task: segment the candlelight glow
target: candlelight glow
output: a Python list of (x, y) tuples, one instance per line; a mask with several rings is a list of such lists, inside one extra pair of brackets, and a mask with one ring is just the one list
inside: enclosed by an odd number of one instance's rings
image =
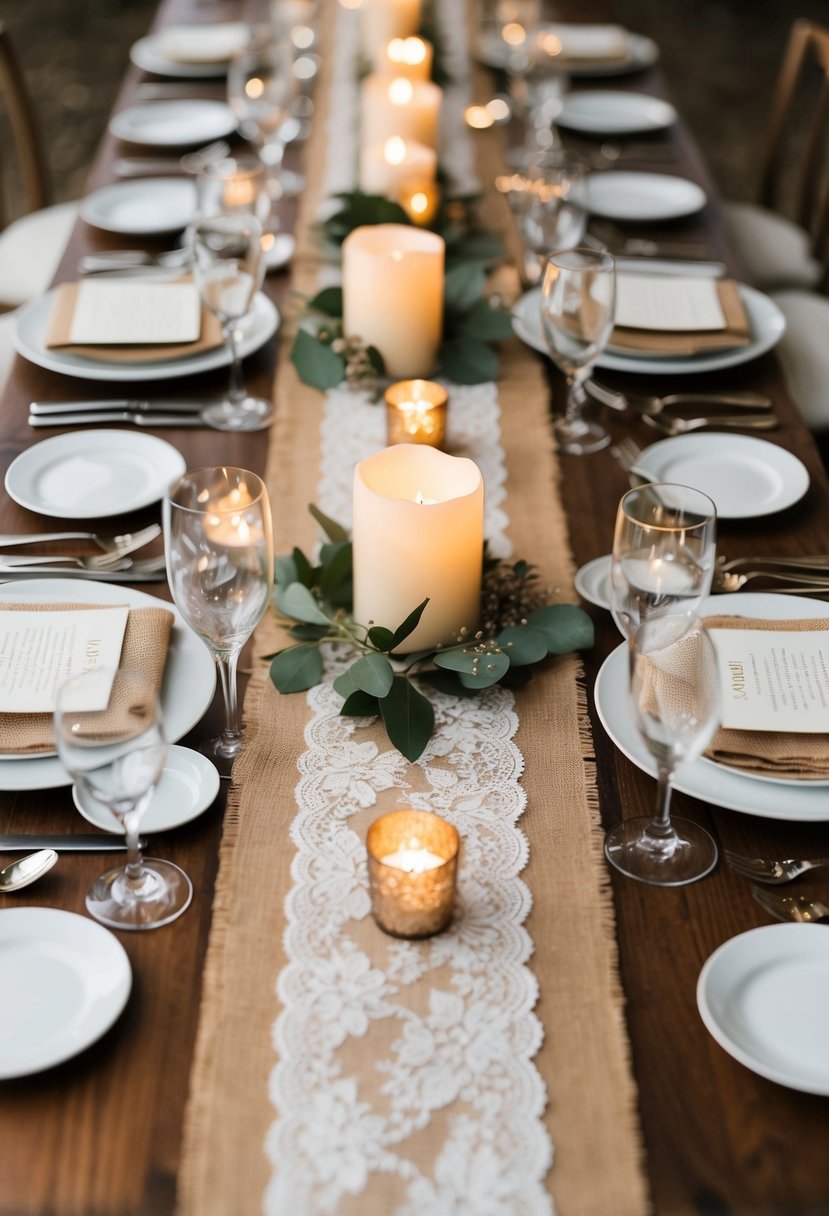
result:
[(257, 100), (263, 96), (265, 90), (265, 86), (263, 80), (257, 77), (253, 77), (245, 83), (245, 92), (247, 96), (253, 100)]
[(562, 45), (560, 40), (555, 34), (548, 32), (541, 38), (540, 45), (543, 52), (550, 57), (555, 57), (561, 55), (562, 51)]
[(387, 162), (392, 165), (397, 165), (402, 164), (406, 156), (406, 143), (398, 136), (394, 136), (385, 142), (384, 151), (384, 157)]
[(503, 41), (509, 45), (514, 47), (521, 46), (525, 41), (527, 36), (527, 32), (523, 25), (517, 22), (510, 22), (502, 27), (501, 34)]
[(474, 129), (484, 130), (492, 126), (495, 121), (487, 106), (473, 105), (465, 108), (464, 115), (467, 125)]
[(418, 191), (410, 198), (410, 206), (412, 211), (418, 215), (423, 215), (427, 211), (429, 204), (429, 200), (424, 192)]
[(413, 100), (414, 92), (413, 86), (411, 81), (403, 77), (398, 77), (389, 84), (388, 91), (388, 98), (392, 104), (401, 106), (409, 104)]
[(387, 52), (390, 60), (395, 63), (410, 65), (416, 65), (422, 63), (426, 56), (426, 47), (422, 39), (413, 36), (406, 38), (395, 38), (390, 41)]
[(486, 104), (486, 110), (495, 122), (499, 122), (504, 121), (510, 117), (510, 107), (504, 98), (495, 97)]

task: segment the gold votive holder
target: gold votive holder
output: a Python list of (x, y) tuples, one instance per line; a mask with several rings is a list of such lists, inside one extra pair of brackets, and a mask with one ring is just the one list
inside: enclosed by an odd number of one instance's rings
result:
[(387, 414), (387, 441), (389, 446), (406, 443), (423, 444), (441, 449), (445, 441), (448, 394), (440, 384), (421, 379), (398, 381), (387, 389), (385, 395)]
[(410, 939), (427, 938), (442, 931), (449, 923), (453, 915), (457, 864), (460, 840), (456, 828), (435, 814), (410, 810), (400, 810), (383, 815), (372, 824), (367, 835), (368, 871), (373, 918), (383, 931), (395, 937)]

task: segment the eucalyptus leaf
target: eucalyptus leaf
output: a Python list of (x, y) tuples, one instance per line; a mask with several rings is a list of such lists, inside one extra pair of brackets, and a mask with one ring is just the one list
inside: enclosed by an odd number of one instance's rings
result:
[(283, 651), (274, 658), (270, 670), (271, 679), (280, 693), (292, 693), (306, 690), (318, 684), (322, 676), (323, 668), (322, 658), (317, 647), (310, 645), (300, 645)]
[(593, 622), (586, 612), (576, 605), (559, 604), (545, 606), (534, 611), (528, 617), (528, 624), (534, 628), (543, 632), (547, 640), (548, 654), (566, 654), (578, 650), (587, 649), (593, 645), (595, 633)]
[(472, 308), (480, 299), (485, 289), (486, 277), (483, 267), (477, 263), (458, 263), (446, 272), (444, 282), (444, 298), (446, 310), (450, 312), (465, 312)]
[(442, 373), (455, 383), (469, 385), (487, 382), (496, 378), (499, 366), (498, 356), (486, 344), (468, 336), (462, 336), (451, 339), (442, 345), (438, 353), (438, 359)]
[(470, 647), (437, 652), (434, 661), (436, 666), (461, 673), (462, 681), (466, 687), (483, 689), (499, 681), (509, 668), (510, 660), (504, 652), (500, 651), (480, 653), (476, 647)]
[(394, 674), (391, 664), (384, 654), (370, 652), (357, 660), (347, 671), (350, 676), (355, 687), (375, 697), (381, 698), (387, 696), (392, 686)]
[(312, 624), (329, 625), (329, 620), (319, 608), (313, 595), (309, 589), (299, 582), (294, 582), (285, 587), (277, 587), (276, 598), (276, 606), (282, 614), (296, 620)]
[(546, 633), (528, 624), (506, 628), (498, 636), (497, 641), (508, 656), (511, 665), (522, 666), (534, 664), (545, 658), (548, 653), (548, 642)]
[(395, 675), (390, 693), (380, 701), (380, 708), (387, 734), (393, 745), (409, 760), (413, 762), (419, 758), (431, 737), (434, 726), (434, 710), (429, 700), (419, 693), (405, 677)]
[(329, 634), (329, 627), (315, 624), (300, 623), (292, 626), (289, 632), (292, 637), (298, 640), (311, 642), (320, 641)]
[(350, 575), (329, 592), (328, 600), (332, 607), (338, 608), (350, 609), (353, 602), (353, 581)]
[(483, 342), (489, 342), (509, 339), (514, 334), (511, 314), (504, 310), (490, 305), (484, 300), (479, 300), (464, 317), (459, 328), (460, 335), (471, 337)]
[(446, 670), (437, 669), (418, 674), (418, 679), (422, 680), (438, 690), (448, 695), (470, 698), (475, 696), (478, 690), (465, 687), (461, 682), (459, 673)]
[(381, 626), (374, 626), (368, 630), (368, 639), (378, 650), (386, 652), (392, 648), (394, 641), (394, 635), (391, 630)]
[(301, 583), (307, 587), (311, 586), (313, 582), (314, 573), (310, 563), (305, 555), (300, 549), (295, 547), (292, 554), (293, 561), (296, 568), (296, 581)]
[(291, 583), (299, 581), (297, 568), (292, 556), (284, 555), (276, 557), (275, 570), (275, 580), (278, 585), (282, 586), (286, 586)]
[(291, 352), (291, 359), (301, 380), (305, 383), (322, 391), (326, 391), (338, 385), (345, 376), (345, 359), (334, 352), (329, 344), (322, 342), (304, 329), (300, 329), (297, 333)]
[(330, 598), (346, 579), (350, 579), (352, 570), (352, 547), (350, 542), (342, 542), (338, 544), (331, 544), (323, 546), (321, 554), (322, 560), (319, 580), (320, 589), (326, 598)]
[(494, 235), (484, 232), (472, 232), (464, 235), (454, 248), (452, 253), (460, 259), (482, 262), (486, 264), (493, 264), (505, 256), (506, 250), (502, 241)]
[(308, 508), (313, 517), (319, 524), (330, 541), (336, 543), (344, 542), (350, 540), (349, 535), (346, 529), (336, 521), (327, 516), (314, 504), (309, 504)]
[(417, 608), (412, 611), (398, 627), (394, 630), (392, 640), (392, 650), (408, 637), (416, 628), (429, 601), (427, 596)]
[(380, 711), (378, 700), (361, 690), (357, 690), (348, 696), (340, 710), (340, 716), (370, 717), (378, 715)]
[(342, 318), (343, 314), (343, 289), (339, 286), (331, 286), (320, 291), (310, 300), (307, 306), (309, 310), (319, 312), (331, 317)]

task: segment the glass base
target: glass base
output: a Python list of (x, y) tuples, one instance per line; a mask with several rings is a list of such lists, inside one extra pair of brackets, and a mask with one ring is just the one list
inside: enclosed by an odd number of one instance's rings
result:
[(556, 436), (559, 451), (568, 454), (582, 455), (601, 450), (611, 442), (611, 435), (597, 422), (581, 420), (569, 422), (564, 418), (556, 418), (553, 424), (553, 429)]
[(118, 930), (143, 930), (157, 928), (169, 923), (182, 914), (191, 903), (193, 888), (188, 876), (175, 864), (160, 859), (144, 858), (141, 864), (141, 877), (135, 882), (129, 879), (125, 868), (121, 867), (108, 871), (95, 880), (86, 895), (86, 907), (91, 916), (103, 924)]
[(697, 881), (712, 871), (718, 860), (717, 844), (706, 830), (693, 822), (682, 818), (671, 818), (672, 833), (663, 840), (653, 837), (648, 831), (653, 823), (653, 818), (639, 817), (621, 823), (607, 833), (604, 846), (606, 858), (615, 868), (626, 876), (651, 885), (678, 886)]
[(223, 779), (229, 779), (232, 774), (233, 763), (243, 749), (244, 739), (241, 733), (238, 738), (221, 735), (212, 738), (199, 745), (198, 751), (210, 759)]
[(273, 415), (273, 406), (269, 401), (260, 398), (246, 397), (238, 402), (224, 401), (213, 404), (204, 409), (202, 417), (213, 428), (224, 431), (255, 431), (265, 429), (270, 425)]

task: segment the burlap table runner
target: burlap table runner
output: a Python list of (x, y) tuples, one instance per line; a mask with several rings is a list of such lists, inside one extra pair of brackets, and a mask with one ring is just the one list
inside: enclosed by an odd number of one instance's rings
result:
[[(520, 822), (530, 844), (530, 861), (523, 875), (533, 894), (533, 909), (526, 926), (536, 945), (532, 965), (542, 990), (536, 1010), (545, 1027), (545, 1040), (535, 1060), (548, 1089), (547, 1121), (557, 1154), (548, 1184), (560, 1216), (639, 1216), (648, 1208), (617, 965), (612, 904), (603, 860), (591, 737), (579, 660), (565, 657), (520, 693), (517, 743), (525, 757), (528, 809)], [(279, 697), (261, 664), (251, 680), (245, 701), (247, 746), (236, 766), (225, 824), (180, 1175), (180, 1216), (220, 1216), (260, 1212), (273, 1169), (266, 1148), (276, 1114), (269, 1097), (269, 1077), (277, 1061), (272, 1028), (279, 1010), (275, 980), (286, 964), (284, 900), (292, 888), (289, 828), (294, 815), (297, 766), (310, 713), (304, 696)], [(572, 568), (548, 416), (548, 393), (538, 361), (515, 341), (504, 346), (499, 392), (511, 492), (506, 503), (516, 552), (539, 564), (546, 583), (572, 600)], [(283, 331), (276, 387), (277, 420), (271, 432), (267, 479), (273, 502), (278, 551), (314, 545), (317, 529), (307, 510), (319, 480), (323, 395), (301, 384), (286, 356), (295, 328), (289, 322)], [(315, 291), (318, 251), (309, 238), (326, 154), (325, 107), (333, 54), (326, 54), (319, 86), (316, 124), (307, 155), (308, 184), (299, 223), (293, 286), (306, 297)], [(390, 1216), (400, 1198), (394, 1181), (372, 1173), (366, 1191), (341, 1203), (337, 1216)], [(491, 184), (502, 161), (497, 135), (481, 139), (481, 180)], [(254, 638), (257, 654), (272, 652), (281, 643), (276, 623), (268, 616)], [(409, 1149), (427, 1163), (436, 1156), (435, 1132), (426, 1126)], [(487, 203), (488, 224), (504, 228), (509, 217), (491, 187)], [(379, 728), (367, 729), (360, 738), (384, 738)], [(335, 5), (324, 9), (328, 32)]]

